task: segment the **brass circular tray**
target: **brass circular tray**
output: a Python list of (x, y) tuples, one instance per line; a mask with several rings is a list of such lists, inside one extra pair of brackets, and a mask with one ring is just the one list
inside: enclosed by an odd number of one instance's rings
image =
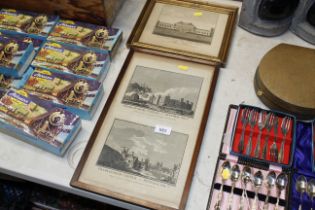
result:
[(305, 120), (315, 118), (315, 50), (291, 45), (285, 44), (280, 44), (268, 52), (263, 58), (259, 65), (255, 76), (254, 83), (257, 96), (269, 107), (273, 109), (276, 109), (296, 115), (299, 119), (303, 119)]

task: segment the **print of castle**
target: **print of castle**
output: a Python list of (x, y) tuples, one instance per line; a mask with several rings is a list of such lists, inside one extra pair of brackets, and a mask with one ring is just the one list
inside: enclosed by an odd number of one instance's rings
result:
[(193, 112), (193, 107), (194, 103), (188, 100), (184, 100), (184, 98), (178, 99), (174, 99), (169, 95), (164, 96), (160, 95), (156, 95), (152, 93), (141, 93), (133, 91), (125, 94), (123, 102), (152, 109), (159, 111), (168, 112), (174, 112), (178, 114), (185, 115), (193, 115), (194, 111)]
[(169, 36), (171, 37), (184, 39), (197, 42), (201, 42), (209, 44), (211, 44), (215, 29), (214, 28), (214, 27), (209, 30), (200, 29), (195, 26), (191, 23), (189, 23), (181, 21), (173, 24), (165, 22), (159, 21), (158, 21), (154, 29), (153, 33), (156, 34), (165, 36)]

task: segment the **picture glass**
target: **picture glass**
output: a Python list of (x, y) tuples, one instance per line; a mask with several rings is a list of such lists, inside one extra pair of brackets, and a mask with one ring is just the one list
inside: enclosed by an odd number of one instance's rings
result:
[(124, 172), (151, 180), (164, 183), (171, 185), (176, 185), (177, 179), (187, 142), (188, 136), (184, 134), (173, 132), (169, 135), (165, 135), (153, 132), (155, 128), (122, 120), (115, 120), (108, 137), (102, 150), (97, 162), (97, 165)]
[(161, 3), (156, 3), (140, 37), (139, 42), (147, 44), (154, 45), (177, 50), (217, 57), (219, 56), (220, 51), (228, 21), (229, 16), (228, 14), (218, 13), (214, 11), (192, 7), (185, 4), (181, 5), (177, 5)]
[(158, 112), (162, 112), (184, 116), (193, 117), (203, 79), (200, 77), (193, 76), (161, 70), (140, 66), (136, 66), (136, 68), (123, 99), (122, 103), (134, 106), (142, 107), (151, 110)]
[(181, 60), (147, 54), (139, 52), (134, 52), (125, 70), (124, 76), (120, 82), (105, 118), (97, 124), (98, 132), (93, 138), (94, 142), (77, 181), (88, 186), (96, 192), (134, 203), (146, 203), (150, 208), (165, 207), (179, 208), (186, 184), (196, 146), (201, 139), (198, 139), (199, 132), (203, 119), (209, 95), (215, 75), (215, 67)]

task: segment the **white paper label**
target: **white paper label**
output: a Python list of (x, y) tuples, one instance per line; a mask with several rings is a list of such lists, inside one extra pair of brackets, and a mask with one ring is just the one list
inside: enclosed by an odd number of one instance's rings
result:
[(275, 166), (271, 164), (270, 163), (269, 170), (272, 170), (280, 173), (281, 171), (282, 173), (282, 168), (279, 166)]
[(170, 135), (172, 130), (172, 129), (173, 128), (159, 125), (156, 125), (155, 128), (154, 132), (157, 133), (163, 134), (166, 135)]

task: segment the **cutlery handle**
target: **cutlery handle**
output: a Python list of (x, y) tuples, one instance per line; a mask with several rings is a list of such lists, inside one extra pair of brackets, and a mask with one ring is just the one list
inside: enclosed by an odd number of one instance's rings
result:
[(278, 190), (277, 200), (275, 208), (275, 210), (278, 210), (279, 208), (279, 202), (281, 194), (281, 190)]
[(243, 124), (241, 136), (240, 141), (238, 145), (238, 149), (240, 153), (243, 153), (244, 149), (244, 144), (245, 132), (246, 124)]
[(258, 199), (257, 192), (256, 190), (254, 200), (253, 201), (251, 210), (257, 210), (257, 203)]
[(284, 146), (285, 140), (283, 139), (281, 143), (280, 151), (278, 157), (278, 163), (283, 163), (284, 155)]
[(302, 204), (299, 204), (298, 210), (302, 210)]
[(277, 135), (276, 133), (273, 141), (273, 144), (271, 145), (270, 152), (271, 160), (275, 162), (278, 162), (278, 148), (276, 142), (277, 144)]
[(214, 208), (216, 209), (214, 210), (221, 210), (221, 202), (223, 194), (223, 182), (220, 187), (220, 192), (219, 190), (217, 201)]
[(267, 151), (268, 141), (269, 139), (267, 135), (265, 138), (262, 154), (262, 156), (261, 156), (263, 160), (266, 160), (267, 155)]
[(254, 153), (254, 157), (257, 158), (259, 157), (260, 147), (261, 142), (261, 138), (262, 132), (260, 131), (258, 135), (258, 139), (256, 145)]
[(269, 205), (269, 201), (270, 189), (268, 189), (266, 198), (265, 199), (263, 207), (263, 210), (268, 210)]
[(232, 210), (232, 205), (234, 192), (235, 184), (233, 181), (232, 185), (231, 194), (230, 192), (228, 202), (229, 206), (228, 204), (228, 210)]
[(240, 203), (239, 210), (243, 210), (244, 208), (244, 199), (245, 193), (245, 189), (243, 189), (243, 190)]
[(279, 208), (279, 197), (277, 197), (277, 202), (276, 203), (275, 210), (278, 210)]
[(252, 142), (253, 130), (251, 130), (249, 139), (246, 149), (246, 155), (249, 156), (250, 156), (252, 148)]

